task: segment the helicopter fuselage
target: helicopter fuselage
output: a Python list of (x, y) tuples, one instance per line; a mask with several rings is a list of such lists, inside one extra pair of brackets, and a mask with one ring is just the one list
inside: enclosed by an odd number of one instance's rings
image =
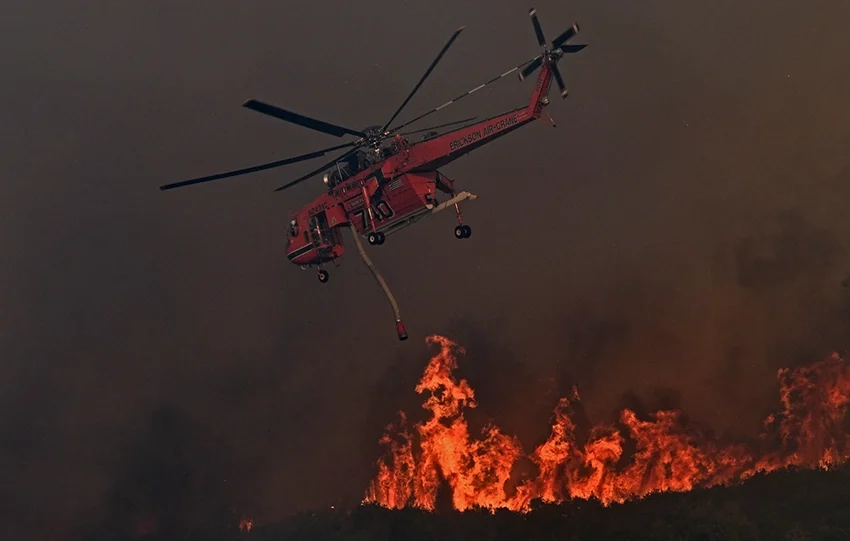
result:
[[(406, 139), (398, 137), (391, 155), (345, 180), (329, 183), (329, 190), (291, 216), (286, 254), (291, 262), (304, 268), (334, 262), (344, 253), (341, 229), (353, 223), (359, 234), (370, 239), (370, 244), (381, 244), (386, 235), (396, 232), (430, 214), (438, 206), (440, 194), (456, 197), (454, 182), (438, 170), (463, 156), (539, 118), (548, 102), (548, 93), (552, 80), (552, 74), (548, 64), (544, 64), (538, 78), (529, 104), (474, 124), (413, 144)], [(460, 220), (459, 206), (455, 205)]]

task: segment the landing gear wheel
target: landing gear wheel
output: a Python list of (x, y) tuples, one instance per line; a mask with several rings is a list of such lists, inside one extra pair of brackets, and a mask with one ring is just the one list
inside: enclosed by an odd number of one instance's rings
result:
[(385, 240), (385, 235), (380, 232), (373, 232), (368, 235), (368, 240), (369, 244), (373, 246), (378, 245), (382, 245)]
[(325, 283), (329, 280), (329, 276), (328, 272), (322, 269), (318, 271), (318, 279), (321, 283)]
[(470, 237), (472, 232), (471, 227), (467, 225), (459, 225), (454, 229), (454, 234), (457, 239), (465, 239)]

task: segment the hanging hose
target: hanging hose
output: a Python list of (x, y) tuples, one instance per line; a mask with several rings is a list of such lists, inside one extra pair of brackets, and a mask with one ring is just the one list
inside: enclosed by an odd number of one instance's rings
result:
[(354, 224), (350, 222), (350, 227), (354, 240), (362, 259), (374, 276), (383, 290), (394, 312), (396, 323), (396, 327), (398, 338), (402, 341), (408, 338), (407, 332), (401, 319), (399, 308), (393, 296), (386, 283), (369, 258), (364, 249), (360, 240), (360, 236)]

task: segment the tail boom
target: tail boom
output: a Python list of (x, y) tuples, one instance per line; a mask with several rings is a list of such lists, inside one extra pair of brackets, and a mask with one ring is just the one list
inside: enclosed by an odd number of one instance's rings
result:
[(501, 114), (472, 125), (448, 132), (438, 137), (411, 145), (406, 164), (398, 164), (412, 172), (432, 171), (440, 168), (473, 151), (539, 118), (545, 106), (549, 104), (548, 95), (552, 80), (552, 71), (549, 64), (544, 64), (537, 78), (531, 98), (528, 105)]

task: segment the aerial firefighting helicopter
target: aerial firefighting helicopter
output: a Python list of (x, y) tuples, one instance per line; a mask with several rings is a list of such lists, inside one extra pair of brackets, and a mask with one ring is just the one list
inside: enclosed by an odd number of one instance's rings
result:
[[(580, 31), (575, 23), (547, 44), (535, 8), (529, 14), (541, 53), (529, 60), (435, 108), (393, 128), (389, 127), (409, 102), (465, 27), (455, 31), (405, 100), (386, 123), (357, 130), (318, 120), (251, 98), (242, 105), (248, 109), (337, 137), (354, 136), (355, 140), (306, 154), (251, 167), (164, 185), (159, 188), (165, 190), (266, 170), (320, 157), (330, 152), (348, 148), (343, 154), (275, 190), (282, 191), (324, 172), (323, 178), (328, 190), (293, 214), (289, 223), (287, 259), (303, 268), (317, 266), (319, 282), (327, 282), (329, 277), (324, 265), (337, 262), (344, 252), (341, 228), (349, 227), (364, 259), (383, 287), (396, 312), (399, 338), (407, 338), (397, 308), (388, 289), (371, 264), (359, 243), (358, 235), (365, 237), (372, 246), (383, 245), (386, 237), (432, 214), (454, 206), (458, 224), (453, 231), (456, 239), (469, 239), (473, 230), (464, 223), (459, 203), (478, 197), (468, 192), (457, 192), (454, 181), (441, 172), (441, 168), (468, 153), (538, 119), (549, 102), (548, 94), (553, 77), (564, 99), (569, 93), (556, 63), (565, 55), (581, 51), (587, 46), (566, 44)], [(520, 82), (538, 69), (541, 69), (528, 104), (475, 123), (471, 118), (404, 133), (402, 129), (517, 71)], [(466, 125), (438, 135), (437, 129), (462, 123)], [(419, 141), (411, 141), (407, 136), (426, 131)], [(448, 198), (441, 202), (438, 193)]]

